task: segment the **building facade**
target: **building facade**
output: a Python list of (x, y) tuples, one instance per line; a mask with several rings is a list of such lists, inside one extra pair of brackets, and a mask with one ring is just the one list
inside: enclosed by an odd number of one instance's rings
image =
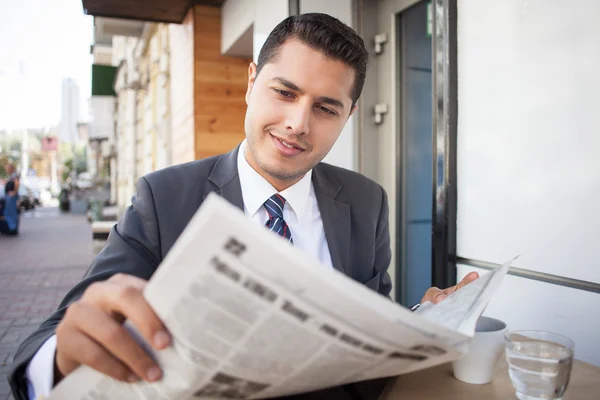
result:
[(60, 133), (60, 137), (61, 141), (71, 143), (77, 140), (77, 123), (79, 123), (81, 119), (80, 108), (80, 94), (79, 87), (75, 81), (71, 78), (67, 78), (62, 81), (61, 100), (61, 110)]
[(221, 51), (221, 10), (215, 7), (197, 6), (190, 9), (181, 24), (172, 24), (145, 22), (142, 29), (134, 35), (113, 35), (112, 40), (112, 65), (117, 66), (114, 84), (116, 103), (114, 115), (116, 154), (115, 200), (121, 209), (129, 205), (138, 179), (149, 172), (172, 165), (223, 153), (236, 146), (243, 138), (242, 126), (245, 112), (245, 96), (247, 67), (252, 58), (223, 55)]

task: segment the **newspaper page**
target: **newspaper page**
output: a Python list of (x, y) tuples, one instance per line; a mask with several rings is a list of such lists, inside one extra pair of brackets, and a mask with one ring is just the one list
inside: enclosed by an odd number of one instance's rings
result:
[[(211, 194), (186, 228), (145, 288), (144, 296), (173, 336), (173, 345), (164, 350), (153, 352), (146, 346), (163, 370), (164, 376), (160, 382), (122, 383), (84, 366), (80, 367), (61, 382), (50, 395), (51, 400), (166, 399), (249, 399), (270, 398), (310, 391), (352, 382), (402, 374), (454, 360), (462, 355), (458, 349), (473, 333), (459, 331), (434, 318), (425, 318), (395, 303), (335, 270), (321, 266), (318, 262), (246, 217), (243, 212), (215, 194)], [(491, 295), (489, 285), (477, 302), (482, 305)], [(133, 334), (143, 343), (133, 326), (127, 325)]]
[(455, 331), (461, 332), (469, 336), (473, 336), (476, 324), (478, 319), (491, 299), (492, 295), (500, 285), (509, 268), (513, 261), (519, 257), (519, 255), (503, 265), (485, 274), (475, 281), (467, 285), (461, 289), (447, 296), (445, 300), (437, 305), (430, 302), (423, 303), (415, 313), (424, 318)]

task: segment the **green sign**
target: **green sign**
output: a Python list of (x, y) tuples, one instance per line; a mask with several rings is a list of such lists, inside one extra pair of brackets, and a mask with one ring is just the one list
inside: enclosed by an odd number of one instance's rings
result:
[(433, 25), (432, 4), (430, 1), (427, 6), (427, 36), (430, 37), (432, 36)]
[(115, 76), (117, 68), (112, 66), (96, 64), (92, 64), (92, 83), (91, 87), (92, 91), (92, 96), (117, 96), (113, 88)]

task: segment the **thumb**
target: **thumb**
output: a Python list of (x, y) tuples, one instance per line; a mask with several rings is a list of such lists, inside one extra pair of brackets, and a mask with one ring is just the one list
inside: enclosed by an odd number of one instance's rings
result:
[(456, 285), (456, 290), (458, 290), (479, 278), (479, 274), (476, 272), (472, 272), (468, 274)]
[(448, 295), (455, 292), (463, 287), (479, 278), (479, 274), (476, 272), (472, 272), (468, 274), (457, 284), (443, 291)]

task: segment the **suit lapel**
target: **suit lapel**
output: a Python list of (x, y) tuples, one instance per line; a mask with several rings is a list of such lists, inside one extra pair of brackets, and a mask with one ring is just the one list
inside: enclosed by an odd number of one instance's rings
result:
[(332, 261), (334, 268), (347, 275), (350, 273), (348, 262), (349, 262), (349, 254), (351, 234), (351, 220), (350, 205), (339, 201), (335, 199), (341, 187), (338, 181), (327, 175), (319, 163), (313, 170), (313, 183), (317, 200)]
[[(351, 218), (350, 205), (336, 200), (336, 196), (341, 189), (340, 183), (324, 171), (320, 164), (313, 169), (313, 183), (328, 246), (334, 268), (347, 275), (351, 272), (349, 268), (349, 262), (351, 231)], [(218, 159), (208, 178), (217, 188), (216, 192), (231, 203), (244, 211), (244, 206), (237, 165), (237, 158), (239, 150), (239, 146), (231, 152), (223, 155)], [(208, 194), (203, 195), (204, 199)]]
[[(237, 159), (240, 146), (238, 146), (232, 151), (219, 157), (208, 178), (218, 189), (216, 192), (231, 203), (244, 211), (244, 206), (237, 165)], [(205, 194), (202, 199), (204, 199), (208, 194)]]

